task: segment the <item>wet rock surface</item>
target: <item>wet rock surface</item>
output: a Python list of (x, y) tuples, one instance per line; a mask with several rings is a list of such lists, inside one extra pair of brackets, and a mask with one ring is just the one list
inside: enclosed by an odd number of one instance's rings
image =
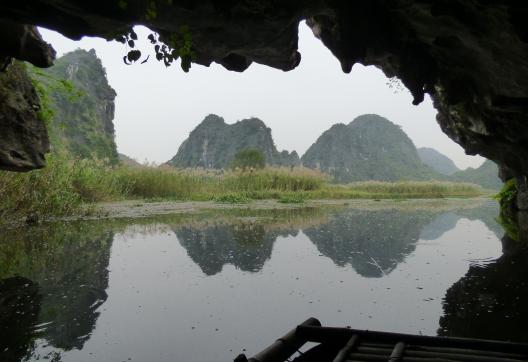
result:
[[(510, 169), (516, 175), (528, 175), (528, 125), (526, 121), (528, 101), (528, 27), (524, 20), (528, 12), (528, 4), (515, 1), (402, 1), (368, 0), (360, 1), (328, 0), (296, 2), (252, 1), (223, 2), (206, 0), (198, 1), (114, 1), (101, 4), (82, 1), (62, 1), (50, 0), (7, 2), (0, 4), (0, 15), (18, 24), (34, 24), (54, 29), (74, 39), (89, 35), (110, 39), (127, 32), (134, 24), (144, 24), (160, 34), (163, 41), (182, 34), (182, 30), (190, 36), (194, 62), (205, 65), (216, 62), (231, 70), (242, 71), (255, 62), (287, 71), (296, 67), (300, 60), (297, 46), (299, 21), (305, 19), (313, 31), (340, 61), (343, 71), (349, 72), (355, 63), (378, 66), (389, 77), (398, 76), (413, 95), (415, 104), (421, 103), (426, 93), (431, 96), (439, 113), (437, 119), (442, 129), (470, 154), (480, 154)], [(22, 58), (0, 44), (0, 53)]]
[(526, 259), (528, 255), (528, 251), (525, 243), (519, 243), (504, 236), (502, 240), (504, 254), (499, 258), (488, 264), (478, 265), (471, 265), (465, 276), (455, 283), (447, 290), (443, 303), (444, 314), (439, 320), (439, 327), (438, 334), (442, 336), (450, 336), (489, 339), (499, 339), (513, 341), (526, 341), (528, 335), (523, 327), (528, 320), (528, 314), (525, 307), (527, 297), (528, 285), (525, 279), (527, 268)]
[(11, 278), (0, 279), (0, 358), (3, 361), (21, 361), (33, 344), (32, 337), (32, 327), (37, 321), (42, 296), (39, 292), (39, 285), (31, 280), (20, 276), (9, 277)]
[(33, 169), (45, 167), (44, 155), (49, 149), (49, 140), (44, 122), (39, 117), (40, 101), (23, 64), (16, 62), (8, 67), (4, 72), (0, 72), (0, 169), (15, 171), (27, 171)]
[(12, 57), (14, 57), (20, 60), (28, 61), (39, 67), (48, 67), (52, 65), (55, 57), (55, 51), (52, 46), (44, 41), (38, 31), (34, 26), (22, 24), (6, 19), (0, 19), (0, 43), (2, 44), (0, 48), (0, 64), (3, 63), (5, 65), (9, 63)]

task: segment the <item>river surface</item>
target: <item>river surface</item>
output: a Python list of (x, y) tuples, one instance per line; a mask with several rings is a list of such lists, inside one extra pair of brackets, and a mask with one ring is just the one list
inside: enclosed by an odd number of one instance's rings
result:
[(469, 201), (452, 206), (436, 203), (432, 206), (407, 201), (358, 209), (350, 206), (311, 208), (292, 210), (230, 210), (126, 220), (56, 223), (26, 228), (3, 230), (0, 240), (0, 361), (166, 361), (189, 362), (230, 361), (239, 353), (254, 354), (302, 321), (313, 315), (326, 325), (433, 335), (462, 336), (528, 341), (526, 306), (528, 302), (526, 252), (503, 237), (503, 231), (496, 221), (499, 207), (492, 201)]

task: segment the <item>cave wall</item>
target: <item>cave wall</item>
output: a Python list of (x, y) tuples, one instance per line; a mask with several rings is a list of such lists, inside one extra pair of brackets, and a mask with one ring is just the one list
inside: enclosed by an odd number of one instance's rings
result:
[[(46, 26), (74, 39), (87, 35), (112, 39), (126, 33), (136, 24), (146, 25), (167, 41), (187, 34), (190, 38), (192, 58), (195, 63), (206, 65), (216, 62), (231, 70), (243, 71), (253, 62), (288, 71), (298, 66), (301, 56), (297, 50), (298, 24), (304, 19), (318, 37), (340, 61), (343, 71), (350, 72), (355, 63), (378, 66), (388, 77), (398, 76), (413, 95), (415, 104), (421, 103), (426, 93), (430, 95), (438, 112), (437, 120), (444, 132), (463, 147), (468, 154), (480, 154), (495, 161), (512, 176), (528, 175), (528, 24), (524, 20), (528, 14), (528, 4), (522, 1), (462, 0), (374, 0), (350, 1), (342, 0), (272, 1), (160, 0), (156, 1), (136, 0), (99, 2), (46, 0), (19, 0), (0, 2), (0, 19), (5, 25), (8, 18), (12, 27)], [(42, 40), (39, 45), (21, 51), (0, 42), (0, 55), (28, 60), (38, 66), (45, 66), (51, 52)], [(13, 44), (22, 44), (19, 33), (6, 31), (6, 26), (0, 28), (1, 37)]]
[(45, 166), (45, 155), (49, 150), (49, 141), (45, 125), (39, 113), (40, 109), (40, 100), (23, 63), (19, 62), (12, 62), (0, 75), (0, 168), (12, 171), (27, 171)]

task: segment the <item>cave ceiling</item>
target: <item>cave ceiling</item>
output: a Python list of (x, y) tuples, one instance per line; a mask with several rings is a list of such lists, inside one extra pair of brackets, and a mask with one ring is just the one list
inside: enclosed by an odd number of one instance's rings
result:
[[(498, 162), (506, 176), (528, 175), (528, 14), (528, 5), (526, 1), (380, 0), (348, 1), (344, 0), (296, 1), (248, 0), (244, 1), (196, 0), (192, 1), (164, 0), (67, 1), (63, 0), (5, 0), (0, 3), (0, 64), (6, 64), (12, 58), (28, 61), (39, 67), (51, 66), (54, 55), (53, 47), (43, 42), (34, 26), (40, 26), (55, 30), (72, 39), (79, 39), (83, 36), (95, 36), (104, 38), (133, 40), (132, 26), (144, 25), (160, 35), (160, 40), (170, 45), (168, 55), (178, 53), (181, 57), (206, 66), (216, 62), (233, 71), (244, 71), (254, 62), (286, 71), (293, 69), (300, 63), (301, 55), (298, 51), (298, 23), (304, 19), (313, 32), (338, 59), (344, 72), (350, 72), (355, 63), (377, 66), (389, 77), (397, 76), (413, 95), (415, 105), (422, 102), (426, 93), (430, 95), (438, 112), (437, 120), (443, 131), (470, 154), (479, 154)], [(177, 52), (171, 53), (172, 46)]]

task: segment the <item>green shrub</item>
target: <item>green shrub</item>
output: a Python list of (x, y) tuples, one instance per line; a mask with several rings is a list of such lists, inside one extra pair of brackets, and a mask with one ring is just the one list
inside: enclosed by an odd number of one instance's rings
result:
[(518, 240), (519, 236), (519, 229), (516, 214), (517, 183), (516, 179), (512, 178), (506, 182), (500, 192), (494, 197), (500, 202), (500, 212), (497, 221), (503, 228), (508, 237), (509, 237), (513, 240)]
[(235, 154), (233, 159), (231, 163), (231, 168), (236, 169), (240, 169), (244, 170), (249, 169), (261, 169), (265, 167), (265, 156), (263, 152), (259, 150), (255, 149), (244, 149), (239, 151)]
[(305, 201), (305, 196), (301, 193), (295, 193), (293, 194), (285, 194), (280, 197), (278, 201), (281, 203), (292, 204), (297, 204), (304, 203)]
[(241, 194), (230, 193), (228, 194), (220, 195), (216, 197), (214, 197), (214, 201), (219, 203), (240, 204), (248, 203), (251, 200), (245, 196)]
[(517, 194), (517, 183), (515, 178), (512, 178), (504, 183), (503, 187), (498, 194), (493, 197), (499, 201), (502, 207), (509, 207), (514, 205)]
[(89, 203), (123, 198), (127, 195), (130, 185), (116, 174), (111, 167), (101, 160), (85, 160), (73, 159), (64, 154), (52, 154), (47, 156), (47, 167), (41, 170), (37, 170), (25, 173), (0, 172), (0, 194), (2, 198), (0, 205), (0, 219), (4, 220), (23, 217), (27, 215), (50, 216), (71, 215), (82, 211), (84, 203)]

